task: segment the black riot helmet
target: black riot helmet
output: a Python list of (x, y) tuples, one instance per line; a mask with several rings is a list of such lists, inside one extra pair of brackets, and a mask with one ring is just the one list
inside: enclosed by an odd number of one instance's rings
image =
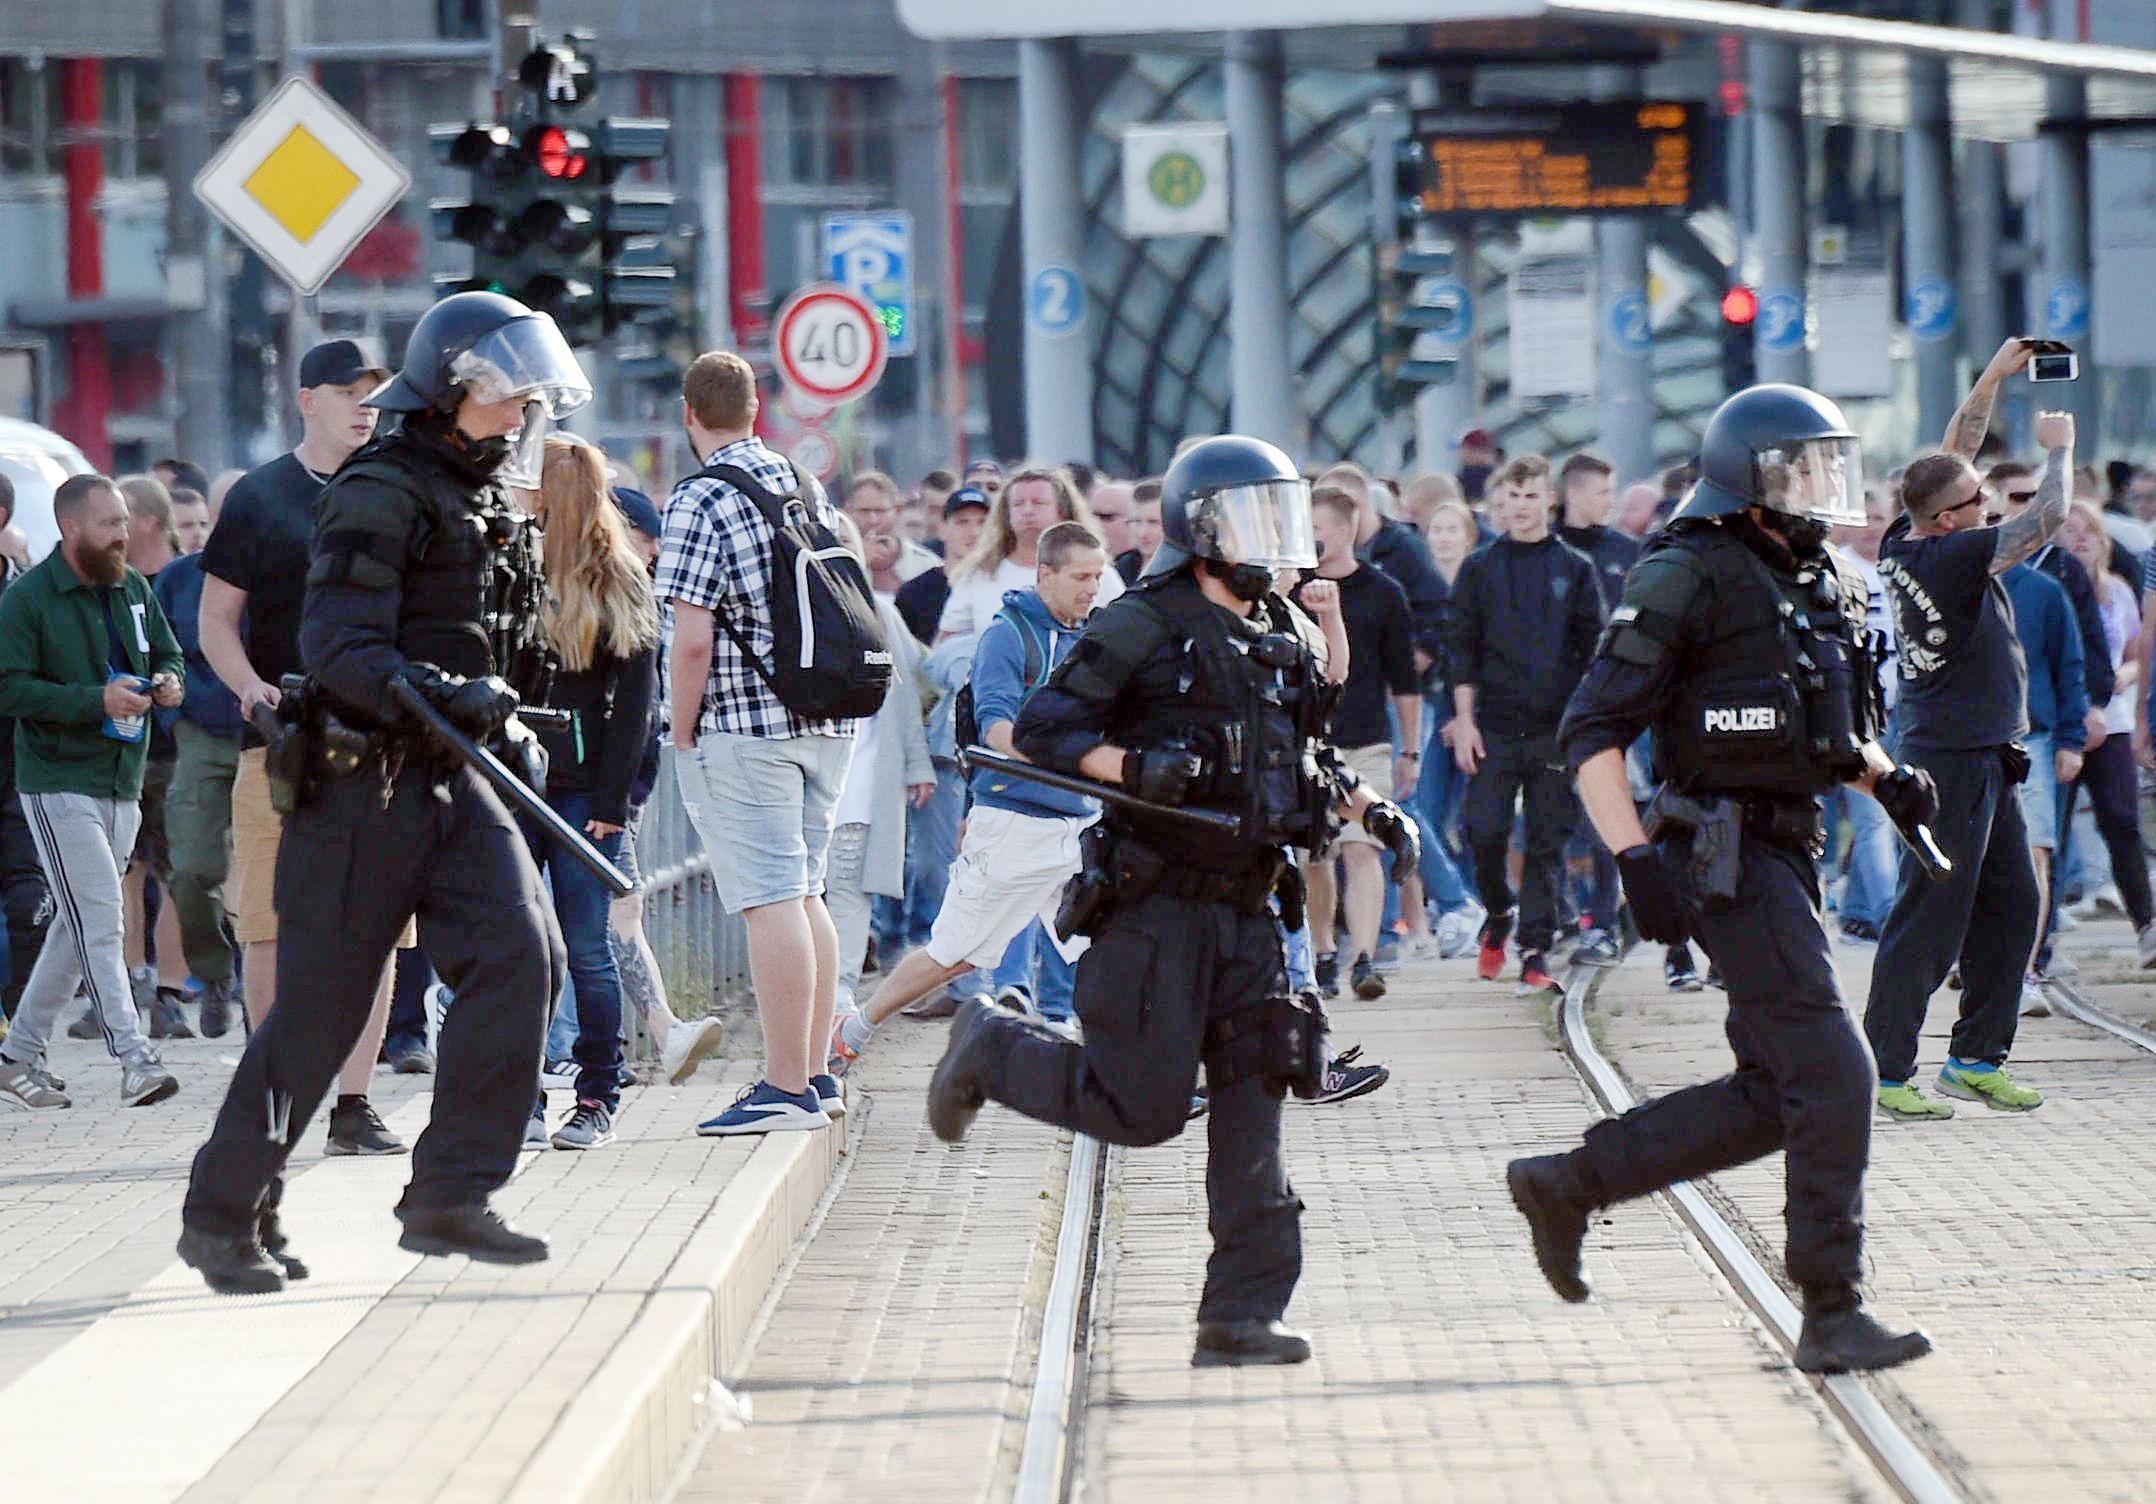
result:
[(1147, 575), (1167, 574), (1194, 559), (1264, 570), (1314, 567), (1317, 561), (1311, 515), (1310, 488), (1284, 452), (1260, 439), (1224, 434), (1195, 443), (1172, 462), (1162, 481), (1162, 542), (1146, 570)]
[(1752, 386), (1729, 397), (1710, 419), (1701, 443), (1699, 484), (1675, 514), (1676, 519), (1703, 519), (1732, 515), (1753, 505), (1820, 527), (1866, 524), (1860, 443), (1839, 408), (1827, 398), (1798, 385), (1772, 383)]
[(455, 413), (466, 394), (486, 403), (526, 398), (526, 419), (497, 474), (505, 484), (534, 487), (548, 425), (591, 400), (592, 388), (552, 318), (504, 295), (472, 290), (451, 295), (426, 310), (412, 330), (401, 371), (364, 400), (366, 406), (407, 413)]

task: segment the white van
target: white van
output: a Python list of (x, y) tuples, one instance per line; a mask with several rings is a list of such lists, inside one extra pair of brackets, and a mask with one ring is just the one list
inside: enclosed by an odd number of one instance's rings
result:
[(93, 468), (78, 448), (57, 433), (26, 421), (0, 417), (0, 472), (13, 484), (15, 495), (14, 525), (28, 537), (31, 562), (41, 561), (60, 539), (52, 507), (55, 490), (68, 476), (90, 472)]

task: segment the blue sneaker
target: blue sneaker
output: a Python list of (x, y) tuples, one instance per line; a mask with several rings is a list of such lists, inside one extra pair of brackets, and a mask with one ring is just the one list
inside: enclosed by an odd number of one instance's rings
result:
[(697, 1126), (698, 1136), (730, 1136), (819, 1129), (829, 1122), (819, 1095), (813, 1088), (798, 1095), (784, 1093), (763, 1080), (742, 1089), (730, 1108)]
[(809, 1084), (810, 1091), (818, 1098), (823, 1111), (831, 1120), (843, 1117), (847, 1110), (844, 1088), (837, 1075), (829, 1073), (819, 1073), (810, 1077)]

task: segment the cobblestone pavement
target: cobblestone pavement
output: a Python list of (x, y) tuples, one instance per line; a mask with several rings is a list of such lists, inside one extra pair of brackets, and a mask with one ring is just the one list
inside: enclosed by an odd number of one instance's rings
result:
[[(2023, 1018), (2012, 1057), (2016, 1078), (2047, 1094), (2039, 1112), (2010, 1116), (1965, 1102), (1947, 1123), (1877, 1123), (1866, 1193), (1871, 1295), (1880, 1311), (1923, 1324), (1938, 1346), (1933, 1356), (1872, 1383), (1916, 1411), (1972, 1498), (2144, 1502), (2156, 1491), (2156, 1432), (2148, 1420), (2156, 1399), (2156, 1158), (2156, 1058), (2066, 1017)], [(1673, 998), (1643, 956), (1605, 983), (1597, 1006), (1607, 1050), (1645, 1095), (1727, 1070), (1720, 992)], [(2123, 923), (2093, 924), (2065, 939), (2085, 991), (2117, 1012), (2145, 1021), (2156, 986), (2133, 965), (2132, 937)], [(1780, 1273), (1782, 1160), (1779, 1156), (1716, 1178), (1716, 1193), (1738, 1213), (1763, 1263)], [(1919, 1072), (1937, 1072), (1958, 995), (1944, 990), (1932, 1003)], [(1861, 1011), (1875, 949), (1838, 946), (1845, 996)], [(1607, 1262), (1597, 1239), (1590, 1258)]]
[(1591, 1116), (1582, 1091), (1544, 1032), (1545, 1005), (1476, 981), (1459, 962), (1403, 968), (1379, 1004), (1343, 1000), (1335, 1011), (1335, 1043), (1359, 1042), (1394, 1072), (1389, 1086), (1361, 1100), (1289, 1109), (1290, 1171), (1305, 1202), (1305, 1273), (1288, 1320), (1310, 1332), (1318, 1355), (1302, 1368), (1195, 1371), (1187, 1365), (1206, 1242), (1201, 1133), (1125, 1156), (1112, 1202), (1114, 1255), (1100, 1299), (1081, 1465), (1084, 1500), (1136, 1504), (1168, 1498), (1340, 1500), (1873, 1499), (1885, 1497), (1868, 1465), (1843, 1442), (1811, 1389), (1792, 1372), (1659, 1204), (1617, 1209), (1594, 1232), (1597, 1298), (1585, 1307), (1563, 1306), (1540, 1279), (1500, 1177), (1509, 1156), (1574, 1139)]
[(1051, 1271), (1066, 1160), (1053, 1131), (991, 1106), (959, 1149), (946, 1148), (929, 1133), (923, 1112), (927, 1079), (945, 1038), (945, 1026), (900, 1020), (887, 1028), (850, 1080), (870, 1100), (838, 1192), (775, 1302), (735, 1391), (752, 1410), (748, 1428), (713, 1433), (675, 1496), (675, 1504), (733, 1504), (750, 1478), (760, 1497), (783, 1497), (791, 1504), (949, 1504), (1009, 1495), (1037, 1348), (1039, 1307)]

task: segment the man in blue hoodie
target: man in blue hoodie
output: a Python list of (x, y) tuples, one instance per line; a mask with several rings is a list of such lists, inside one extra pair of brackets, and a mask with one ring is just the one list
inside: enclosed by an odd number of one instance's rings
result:
[[(882, 1022), (907, 1004), (974, 969), (998, 967), (1012, 943), (1038, 918), (1050, 917), (1069, 878), (1079, 870), (1079, 833), (1099, 815), (1099, 802), (983, 770), (971, 776), (972, 808), (942, 906), (926, 945), (900, 962), (860, 1011), (837, 1021), (830, 1050), (835, 1067), (851, 1064)], [(1003, 607), (980, 634), (970, 678), (980, 742), (998, 752), (1013, 756), (1012, 729), (1024, 700), (1071, 650), (1094, 603), (1108, 559), (1099, 538), (1082, 523), (1066, 522), (1051, 526), (1038, 540), (1036, 588), (1006, 592)]]
[[(2037, 958), (2031, 961), (2032, 972), (2043, 964), (2051, 893), (2051, 864), (2060, 834), (2061, 794), (2080, 773), (2086, 741), (2089, 704), (2082, 637), (2068, 589), (2033, 562), (2016, 564), (2001, 577), (2013, 606), (2015, 628), (2027, 665), (2028, 752), (2030, 771), (2019, 792), (2038, 888)], [(2024, 982), (2020, 1011), (2025, 1015), (2049, 1014), (2049, 1004), (2033, 976)]]

